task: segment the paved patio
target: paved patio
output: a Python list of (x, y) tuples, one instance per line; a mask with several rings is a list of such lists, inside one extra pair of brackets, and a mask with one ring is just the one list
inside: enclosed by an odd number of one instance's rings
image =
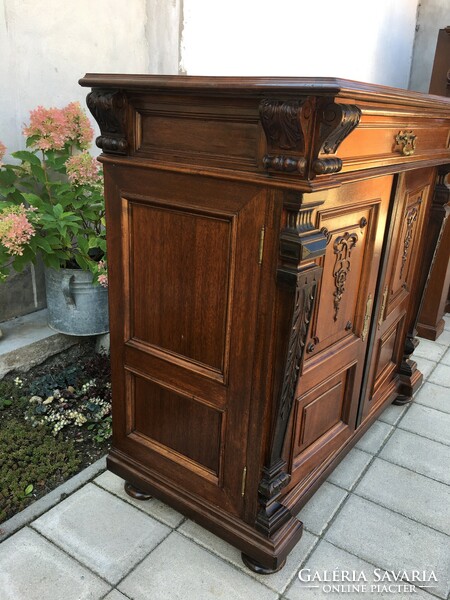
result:
[[(299, 515), (306, 527), (303, 537), (280, 572), (270, 576), (256, 576), (242, 565), (238, 551), (159, 501), (136, 502), (123, 493), (123, 481), (108, 472), (104, 472), (0, 544), (0, 600), (201, 600), (206, 599), (243, 600), (308, 599), (328, 596), (352, 598), (449, 598), (450, 584), (450, 316), (446, 317), (446, 329), (437, 342), (422, 341), (415, 354), (425, 382), (408, 407), (389, 407), (317, 492)], [(326, 593), (321, 586), (306, 588), (296, 576), (301, 568), (317, 571), (340, 569), (362, 571), (370, 577), (375, 568), (390, 570), (433, 570), (437, 580), (429, 583), (431, 587), (411, 593)]]

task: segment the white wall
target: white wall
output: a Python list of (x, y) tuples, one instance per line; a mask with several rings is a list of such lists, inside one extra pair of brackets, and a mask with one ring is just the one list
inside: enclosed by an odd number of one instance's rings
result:
[(0, 140), (4, 142), (10, 151), (23, 147), (22, 124), (28, 120), (29, 111), (37, 106), (61, 106), (78, 99), (85, 107), (86, 88), (81, 88), (77, 82), (86, 72), (178, 73), (179, 22), (180, 0), (77, 0), (71, 3), (58, 0), (0, 0), (0, 123)]
[(182, 69), (188, 74), (221, 75), (267, 75), (340, 77), (406, 88), (408, 84), (415, 28), (417, 0), (224, 0), (184, 0), (184, 25), (182, 41)]
[(419, 91), (428, 92), (439, 29), (442, 29), (450, 25), (450, 0), (421, 0), (419, 9), (416, 38), (415, 39), (413, 59), (411, 72), (410, 89)]

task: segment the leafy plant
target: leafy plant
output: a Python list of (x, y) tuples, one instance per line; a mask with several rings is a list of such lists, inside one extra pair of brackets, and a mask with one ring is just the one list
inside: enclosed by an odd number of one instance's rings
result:
[(53, 484), (72, 475), (77, 469), (81, 459), (77, 457), (75, 444), (71, 441), (60, 439), (55, 440), (52, 436), (49, 436), (44, 428), (35, 428), (16, 419), (10, 419), (2, 423), (0, 430), (0, 495), (0, 522), (26, 506), (34, 496), (35, 490), (51, 488)]
[[(30, 122), (24, 129), (27, 149), (11, 153), (21, 164), (0, 164), (0, 276), (6, 277), (10, 266), (20, 272), (27, 263), (36, 261), (37, 255), (41, 255), (46, 266), (53, 268), (79, 268), (90, 272), (100, 284), (107, 286), (107, 274), (105, 228), (105, 213), (101, 172), (97, 160), (86, 151), (93, 138), (93, 132), (86, 115), (78, 103), (74, 102), (62, 109), (39, 107), (30, 113)], [(0, 143), (0, 161), (6, 148)]]
[(84, 365), (72, 366), (57, 373), (49, 373), (36, 380), (28, 387), (31, 395), (28, 401), (28, 408), (26, 412), (26, 418), (34, 425), (45, 425), (50, 428), (55, 437), (63, 428), (74, 427), (80, 428), (84, 426), (94, 434), (93, 438), (96, 442), (100, 443), (111, 437), (111, 400), (110, 367), (109, 357), (105, 354), (100, 354), (89, 360)]

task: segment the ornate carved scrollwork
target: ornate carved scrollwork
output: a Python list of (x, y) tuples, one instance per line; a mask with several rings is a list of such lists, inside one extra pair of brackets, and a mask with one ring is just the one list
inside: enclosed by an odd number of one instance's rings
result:
[(343, 295), (348, 274), (350, 272), (351, 264), (350, 260), (352, 250), (355, 246), (358, 240), (358, 237), (356, 233), (351, 234), (347, 232), (342, 236), (337, 237), (333, 245), (333, 250), (336, 257), (333, 273), (336, 289), (334, 293), (334, 320), (337, 320), (340, 305)]
[(96, 145), (106, 153), (121, 154), (126, 154), (127, 148), (127, 142), (124, 122), (125, 118), (124, 113), (126, 109), (126, 99), (124, 94), (119, 90), (113, 90), (95, 89), (88, 94), (87, 99), (87, 106), (96, 120), (100, 128), (101, 134), (96, 140)]
[(402, 259), (399, 277), (401, 279), (403, 278), (403, 274), (404, 268), (406, 264), (410, 245), (413, 235), (414, 224), (417, 220), (419, 211), (419, 206), (414, 205), (407, 212), (405, 216), (406, 224), (406, 230), (404, 239), (403, 244), (403, 248)]
[(301, 374), (306, 344), (318, 286), (323, 269), (309, 259), (324, 255), (326, 247), (326, 238), (322, 232), (315, 229), (312, 218), (313, 212), (324, 201), (318, 201), (305, 204), (300, 193), (287, 193), (285, 197), (286, 225), (280, 235), (280, 263), (277, 273), (280, 309), (283, 316), (278, 324), (286, 334), (280, 335), (279, 362), (279, 383), (275, 386), (276, 415), (269, 460), (264, 468), (258, 492), (260, 506), (256, 521), (256, 527), (266, 535), (270, 536), (283, 524), (292, 517), (291, 512), (278, 501), (283, 489), (290, 481), (290, 476), (286, 471), (286, 464), (283, 458), (283, 446), (295, 399), (295, 394), (298, 378)]
[[(302, 118), (301, 113), (304, 102), (297, 100), (284, 101), (273, 99), (263, 99), (260, 104), (259, 109), (261, 121), (266, 137), (269, 149), (274, 152), (263, 156), (263, 165), (266, 170), (274, 170), (287, 173), (294, 172), (304, 175), (306, 171), (306, 158), (297, 154), (303, 154), (305, 150), (305, 139), (302, 127)], [(298, 156), (291, 156), (281, 151), (291, 151)], [(309, 118), (307, 110), (303, 120)]]
[(320, 141), (320, 146), (319, 153), (330, 154), (334, 154), (341, 143), (359, 123), (361, 116), (361, 110), (356, 105), (340, 104), (332, 102), (324, 107), (319, 116), (320, 120), (320, 127), (319, 131)]
[[(295, 278), (295, 297), (292, 317), (280, 399), (278, 406), (275, 430), (271, 452), (271, 459), (269, 465), (263, 469), (263, 475), (258, 490), (258, 496), (260, 508), (256, 520), (256, 527), (268, 536), (273, 533), (292, 516), (287, 508), (282, 505), (278, 500), (282, 490), (290, 481), (290, 475), (285, 472), (286, 463), (282, 458), (282, 451), (288, 423), (295, 398), (295, 390), (298, 378), (302, 367), (306, 341), (311, 317), (313, 310), (321, 268), (316, 266), (298, 273)], [(286, 284), (290, 278), (290, 285), (294, 283), (294, 277), (288, 278), (284, 272), (283, 282)]]
[(297, 100), (291, 101), (284, 101), (267, 99), (261, 101), (259, 109), (262, 124), (268, 141), (271, 146), (286, 150), (296, 150), (303, 151), (304, 147), (304, 140), (300, 124), (300, 116), (301, 102)]

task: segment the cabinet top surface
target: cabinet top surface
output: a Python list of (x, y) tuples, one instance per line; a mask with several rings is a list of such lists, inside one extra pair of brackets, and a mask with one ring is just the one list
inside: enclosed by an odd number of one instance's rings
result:
[(165, 91), (189, 93), (200, 93), (217, 95), (236, 94), (243, 95), (278, 94), (328, 95), (369, 99), (374, 96), (387, 102), (421, 105), (425, 104), (443, 108), (450, 109), (450, 99), (440, 96), (435, 96), (409, 90), (337, 78), (319, 77), (315, 78), (297, 77), (225, 77), (169, 75), (125, 74), (110, 74), (88, 73), (79, 80), (80, 86), (97, 88), (126, 89), (144, 92), (159, 91)]

